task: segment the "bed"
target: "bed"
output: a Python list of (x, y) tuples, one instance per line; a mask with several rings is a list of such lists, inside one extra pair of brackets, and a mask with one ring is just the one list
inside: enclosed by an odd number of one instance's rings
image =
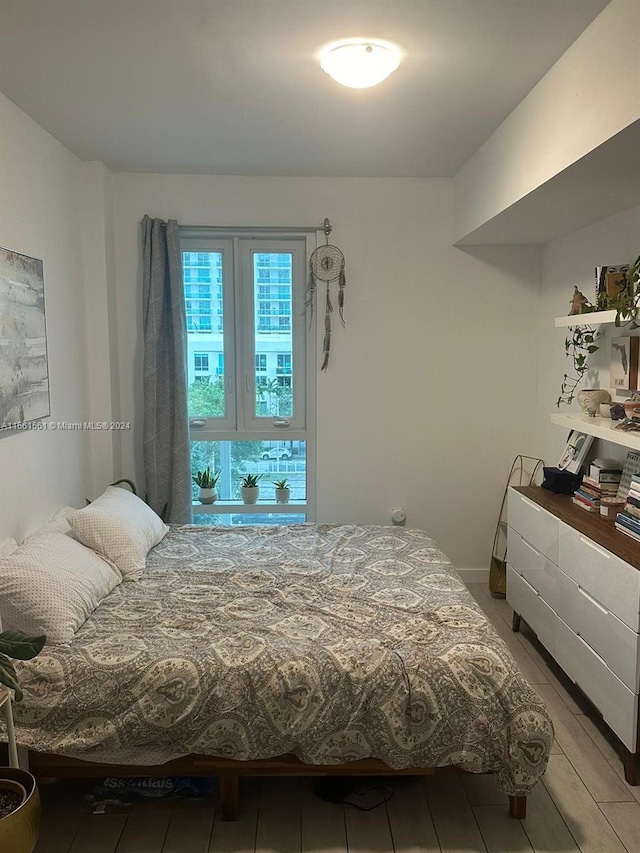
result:
[(110, 768), (112, 773), (189, 773), (221, 776), (224, 814), (231, 819), (237, 810), (237, 776), (263, 774), (430, 773), (453, 768), (474, 773), (491, 773), (510, 800), (513, 816), (523, 816), (527, 796), (545, 771), (553, 737), (553, 726), (544, 706), (464, 586), (453, 567), (427, 534), (415, 529), (364, 526), (305, 524), (301, 525), (227, 528), (177, 526), (150, 552), (142, 579), (115, 587), (68, 644), (47, 646), (37, 659), (17, 665), (26, 700), (14, 709), (18, 742), (30, 750), (30, 764), (36, 775), (94, 775)]

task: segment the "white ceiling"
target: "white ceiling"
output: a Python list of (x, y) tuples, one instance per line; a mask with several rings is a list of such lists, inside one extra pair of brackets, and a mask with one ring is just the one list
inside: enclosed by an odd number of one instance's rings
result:
[[(452, 176), (606, 5), (608, 0), (271, 0), (0, 0), (0, 90), (83, 160), (102, 160), (115, 171), (230, 174), (235, 175)], [(320, 70), (315, 54), (325, 43), (351, 35), (395, 41), (406, 55), (398, 71), (376, 89), (352, 90), (341, 87)]]

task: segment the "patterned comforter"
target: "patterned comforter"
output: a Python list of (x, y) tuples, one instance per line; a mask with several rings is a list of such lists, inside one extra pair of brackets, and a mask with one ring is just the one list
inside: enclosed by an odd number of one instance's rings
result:
[(32, 749), (96, 761), (145, 764), (197, 753), (243, 760), (293, 754), (306, 763), (333, 764), (374, 756), (393, 768), (455, 765), (473, 772), (493, 771), (501, 788), (509, 795), (527, 795), (545, 770), (553, 737), (552, 723), (544, 707), (440, 550), (424, 532), (415, 529), (305, 524), (296, 526), (240, 528), (175, 527), (151, 553), (142, 580), (122, 583), (102, 603), (67, 646), (47, 646), (37, 659), (17, 665), (26, 700), (15, 708), (18, 741)]

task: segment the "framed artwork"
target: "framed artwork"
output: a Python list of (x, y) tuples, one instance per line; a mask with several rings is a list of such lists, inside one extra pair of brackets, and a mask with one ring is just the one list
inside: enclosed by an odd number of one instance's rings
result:
[(558, 463), (557, 467), (562, 470), (566, 470), (572, 473), (577, 474), (582, 466), (593, 441), (593, 436), (574, 430), (570, 434), (566, 447)]
[(610, 387), (617, 391), (628, 391), (637, 390), (638, 384), (638, 361), (640, 338), (634, 337), (611, 338), (610, 377)]
[(607, 265), (595, 268), (596, 290), (596, 305), (604, 296), (605, 300), (613, 299), (628, 288), (629, 284), (629, 264), (621, 265)]
[(46, 417), (50, 414), (49, 384), (45, 316), (43, 261), (0, 247), (0, 355), (0, 428), (5, 429), (30, 421)]

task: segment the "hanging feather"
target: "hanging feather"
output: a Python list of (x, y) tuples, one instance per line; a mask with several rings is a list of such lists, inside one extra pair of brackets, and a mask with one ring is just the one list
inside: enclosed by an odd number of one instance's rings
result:
[(329, 283), (327, 283), (326, 292), (326, 314), (333, 313), (333, 307), (330, 294)]
[(331, 342), (331, 323), (330, 312), (327, 310), (325, 317), (325, 333), (323, 343), (323, 359), (321, 367), (321, 371), (325, 371), (328, 367)]
[(346, 284), (346, 278), (344, 268), (344, 262), (343, 262), (340, 273), (339, 278), (339, 287), (338, 298), (339, 314), (342, 325), (346, 328), (346, 324), (344, 318), (344, 291)]
[(314, 311), (314, 300), (316, 287), (316, 283), (313, 271), (310, 263), (310, 270), (307, 293), (308, 291), (308, 296), (305, 302), (305, 310), (310, 307), (310, 320), (309, 329), (313, 328), (312, 327)]

